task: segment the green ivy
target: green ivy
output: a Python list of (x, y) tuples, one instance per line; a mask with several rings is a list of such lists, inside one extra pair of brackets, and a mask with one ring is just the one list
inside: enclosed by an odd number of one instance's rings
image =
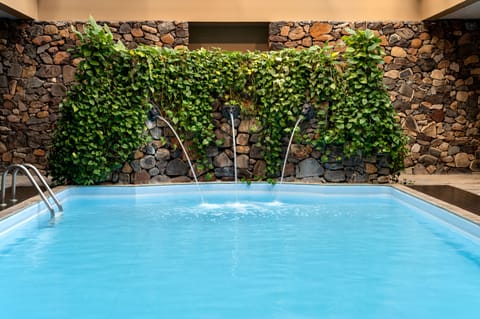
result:
[(318, 111), (319, 115), (321, 111), (320, 105), (332, 95), (335, 81), (334, 77), (336, 73), (334, 63), (335, 52), (328, 45), (321, 48), (316, 46), (305, 50), (288, 49), (266, 53), (256, 54), (251, 62), (254, 75), (252, 83), (256, 105), (258, 109), (257, 117), (263, 127), (261, 143), (265, 150), (264, 156), (267, 163), (267, 175), (271, 177), (279, 175), (282, 159), (285, 153), (285, 136), (291, 133), (300, 115), (303, 103), (311, 103)]
[(159, 106), (161, 114), (171, 122), (189, 144), (199, 169), (208, 171), (212, 168), (205, 156), (207, 147), (217, 144), (213, 115), (224, 104), (240, 105), (242, 117), (254, 117), (261, 128), (259, 146), (263, 148), (267, 165), (266, 178), (278, 177), (285, 151), (285, 143), (301, 113), (302, 105), (307, 102), (316, 109), (316, 135), (309, 141), (321, 151), (331, 145), (342, 145), (345, 156), (385, 153), (391, 157), (394, 169), (400, 168), (403, 160), (405, 141), (398, 124), (386, 90), (382, 83), (383, 72), (378, 65), (383, 62), (380, 41), (371, 31), (350, 31), (350, 35), (343, 39), (346, 45), (345, 50), (336, 50), (327, 44), (303, 50), (288, 49), (271, 52), (233, 52), (161, 48), (144, 46), (129, 51), (120, 43), (114, 43), (112, 35), (107, 27), (99, 27), (92, 18), (83, 35), (77, 32), (80, 42), (76, 55), (82, 59), (77, 71), (77, 85), (73, 86), (62, 106), (62, 114), (54, 137), (50, 165), (53, 177), (60, 182), (92, 184), (104, 181), (113, 170), (119, 168), (145, 140), (143, 136), (145, 119), (152, 102)]
[(382, 81), (383, 77), (383, 71), (380, 66), (383, 62), (383, 50), (380, 44), (381, 40), (370, 30), (360, 30), (356, 31), (348, 29), (349, 35), (342, 38), (347, 46), (342, 57), (344, 59), (343, 68), (339, 78), (339, 89), (336, 103), (330, 105), (328, 129), (324, 138), (326, 144), (343, 145), (343, 153), (347, 157), (359, 154), (366, 156), (380, 154), (388, 154), (391, 158), (392, 170), (397, 171), (403, 167), (406, 140), (396, 119), (396, 114), (393, 108), (387, 91)]
[(78, 84), (72, 87), (67, 99), (60, 106), (62, 114), (53, 137), (53, 148), (49, 158), (50, 169), (53, 177), (58, 183), (93, 184), (104, 181), (114, 169), (119, 168), (135, 148), (142, 144), (145, 140), (142, 136), (147, 108), (147, 92), (138, 83), (133, 65), (134, 61), (122, 45), (115, 45), (112, 35), (107, 27), (101, 27), (92, 20), (85, 30), (85, 34), (77, 33), (80, 41), (77, 56), (82, 58), (77, 70), (76, 77)]

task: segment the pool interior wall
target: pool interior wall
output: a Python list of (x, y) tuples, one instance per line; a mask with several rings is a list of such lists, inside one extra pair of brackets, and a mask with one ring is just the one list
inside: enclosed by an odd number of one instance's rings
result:
[[(289, 194), (312, 192), (317, 196), (329, 196), (333, 195), (352, 196), (376, 196), (381, 195), (390, 196), (422, 211), (426, 214), (452, 226), (474, 238), (480, 239), (480, 226), (476, 223), (446, 210), (419, 198), (388, 185), (375, 186), (371, 185), (344, 185), (282, 184), (268, 184), (260, 183), (246, 184), (224, 183), (201, 183), (197, 185), (193, 184), (122, 186), (71, 186), (57, 193), (57, 196), (62, 203), (72, 196), (83, 196), (87, 199), (98, 195), (114, 197), (119, 196), (124, 199), (128, 196), (132, 201), (133, 205), (137, 199), (154, 195), (161, 195), (165, 196), (183, 194), (191, 194), (190, 200), (201, 203), (213, 193), (217, 196), (222, 193), (227, 201), (236, 201), (240, 193), (244, 195), (250, 192), (277, 193), (287, 192)], [(0, 220), (0, 236), (31, 220), (35, 219), (40, 223), (46, 220), (52, 221), (51, 216), (43, 202), (40, 201)], [(249, 199), (247, 194), (243, 199)]]

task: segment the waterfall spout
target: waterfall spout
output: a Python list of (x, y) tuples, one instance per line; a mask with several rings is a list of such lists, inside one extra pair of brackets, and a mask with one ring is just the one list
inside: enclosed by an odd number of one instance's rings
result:
[(302, 107), (301, 115), (299, 117), (295, 124), (290, 137), (285, 156), (281, 174), (280, 183), (283, 183), (284, 175), (288, 158), (289, 152), (293, 139), (295, 133), (297, 128), (301, 121), (305, 120), (309, 120), (313, 118), (314, 116), (314, 109), (312, 105), (307, 103), (305, 103)]
[(173, 127), (165, 118), (160, 115), (160, 111), (158, 107), (153, 103), (151, 102), (152, 106), (153, 105), (152, 109), (148, 112), (148, 115), (149, 119), (153, 120), (158, 119), (162, 120), (171, 130), (175, 136), (179, 143), (186, 158), (194, 179), (195, 183), (198, 185), (199, 183), (194, 169), (189, 156), (179, 136), (176, 131)]
[(237, 162), (236, 145), (235, 130), (235, 126), (234, 119), (239, 116), (239, 108), (238, 106), (230, 105), (224, 105), (223, 110), (222, 108), (222, 113), (226, 118), (230, 120), (230, 122), (232, 129), (232, 138), (234, 157), (234, 181), (236, 184), (238, 179), (237, 176)]

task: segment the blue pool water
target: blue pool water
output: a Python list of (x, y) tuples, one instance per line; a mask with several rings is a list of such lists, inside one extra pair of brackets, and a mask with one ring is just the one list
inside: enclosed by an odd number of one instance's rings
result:
[[(66, 212), (53, 222), (40, 203), (31, 212), (0, 223), (0, 318), (54, 318), (209, 318), (465, 318), (480, 318), (480, 227), (392, 188), (377, 186), (254, 185), (210, 184), (201, 186), (202, 195), (194, 185), (143, 187), (102, 187), (70, 188), (60, 194)], [(15, 226), (28, 216), (29, 221)]]

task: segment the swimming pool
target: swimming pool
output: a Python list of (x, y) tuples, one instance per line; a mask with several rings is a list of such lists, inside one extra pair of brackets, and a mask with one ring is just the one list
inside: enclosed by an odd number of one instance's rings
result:
[(200, 193), (195, 185), (127, 187), (73, 187), (59, 193), (66, 213), (52, 221), (40, 203), (0, 223), (0, 309), (2, 318), (325, 318), (478, 318), (480, 303), (480, 228), (476, 225), (391, 187), (378, 186), (267, 185), (203, 184)]

